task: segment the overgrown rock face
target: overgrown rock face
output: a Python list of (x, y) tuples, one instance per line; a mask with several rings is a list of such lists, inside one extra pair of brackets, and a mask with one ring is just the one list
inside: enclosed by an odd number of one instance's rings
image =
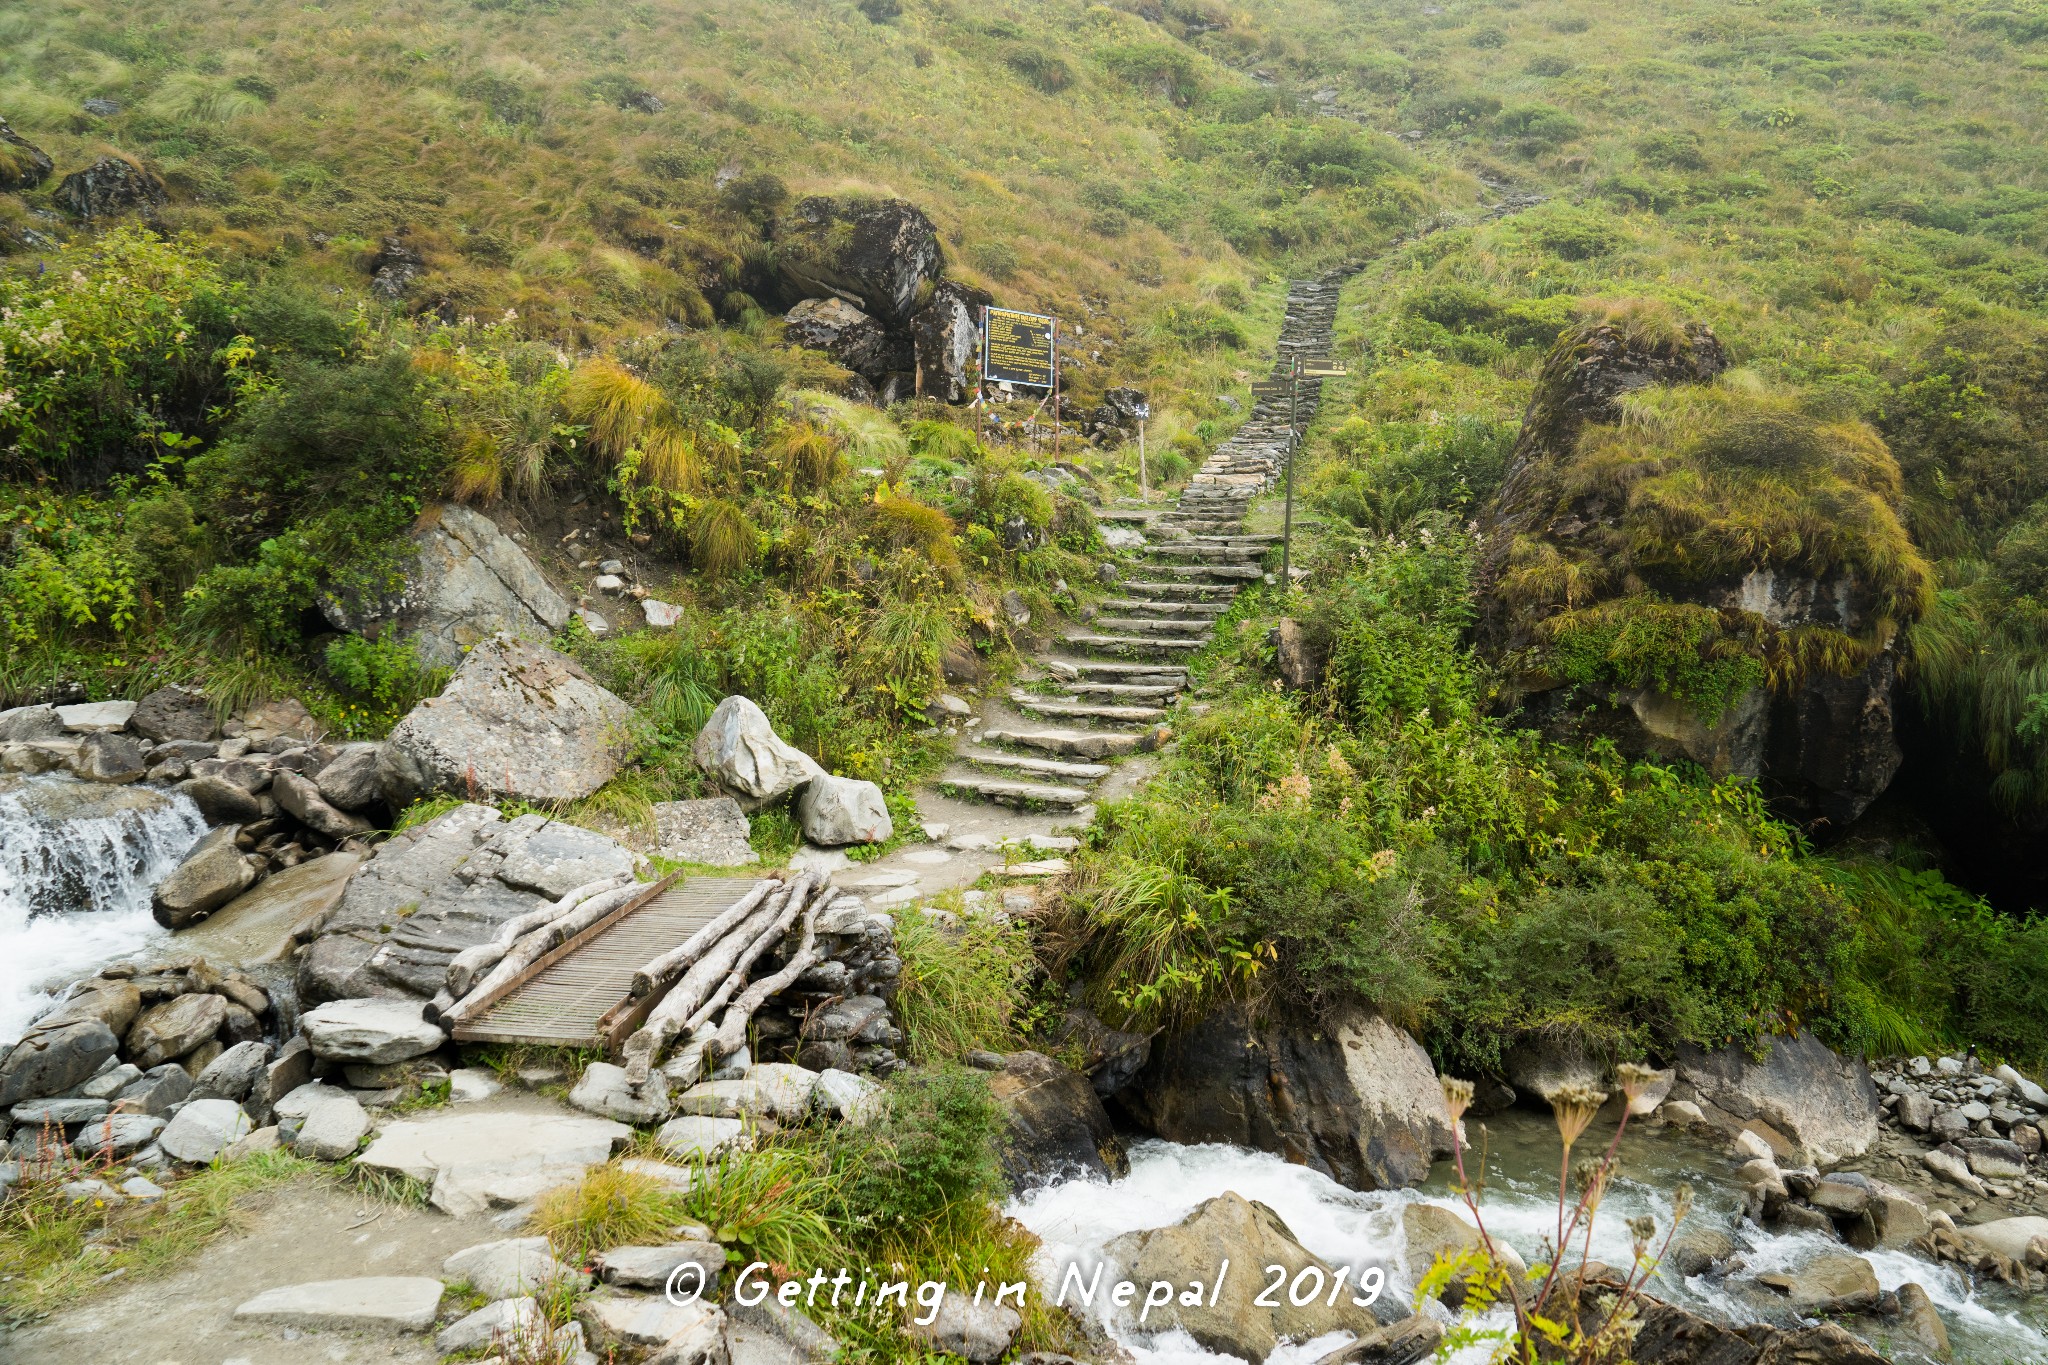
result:
[(790, 300), (838, 296), (892, 328), (903, 328), (926, 299), (930, 284), (938, 278), (943, 256), (936, 228), (919, 208), (903, 200), (868, 201), (815, 196), (800, 201), (791, 213), (776, 223), (773, 233), (779, 282)]
[(835, 362), (879, 386), (890, 374), (909, 370), (911, 362), (910, 346), (904, 338), (842, 298), (808, 298), (789, 310), (786, 319), (786, 336), (797, 344), (826, 352)]
[(149, 213), (164, 206), (167, 200), (164, 184), (157, 175), (137, 163), (118, 157), (107, 157), (82, 170), (71, 173), (62, 180), (54, 194), (57, 203), (80, 218), (89, 220), (113, 217), (128, 213)]
[(909, 328), (914, 347), (918, 394), (951, 404), (965, 403), (972, 395), (969, 380), (979, 353), (981, 309), (992, 301), (987, 295), (954, 281), (941, 281), (933, 292), (931, 301), (910, 320)]
[(1639, 308), (1582, 323), (1565, 334), (1547, 358), (1500, 492), (1485, 518), (1481, 642), (1507, 666), (1522, 718), (1557, 737), (1609, 737), (1628, 755), (1693, 760), (1717, 775), (1760, 779), (1788, 816), (1836, 829), (1853, 821), (1886, 789), (1902, 762), (1894, 715), (1899, 633), (1931, 602), (1932, 572), (1906, 535), (1900, 470), (1878, 435), (1860, 422), (1817, 410), (1730, 370), (1728, 353), (1711, 331)]
[(0, 118), (0, 191), (15, 191), (33, 189), (42, 184), (53, 171), (54, 163), (47, 154), (12, 130), (4, 118)]

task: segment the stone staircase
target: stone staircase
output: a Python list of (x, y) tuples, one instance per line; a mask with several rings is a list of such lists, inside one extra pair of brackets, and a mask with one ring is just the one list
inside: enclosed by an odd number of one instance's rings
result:
[[(1248, 506), (1282, 476), (1300, 430), (1313, 419), (1320, 396), (1320, 381), (1303, 379), (1292, 428), (1287, 397), (1261, 397), (1239, 431), (1207, 460), (1170, 510), (1127, 506), (1104, 511), (1102, 521), (1141, 528), (1148, 544), (1123, 564), (1118, 596), (1100, 605), (1092, 618), (1059, 636), (1021, 675), (1018, 688), (985, 704), (979, 722), (935, 784), (951, 797), (1029, 809), (1072, 812), (1086, 806), (1111, 768), (1101, 760), (1154, 750), (1171, 736), (1165, 720), (1189, 682), (1184, 662), (1208, 643), (1218, 620), (1244, 585), (1265, 578), (1264, 560), (1281, 537), (1243, 533)], [(1272, 378), (1284, 381), (1296, 355), (1323, 356), (1331, 343), (1341, 275), (1291, 284)]]

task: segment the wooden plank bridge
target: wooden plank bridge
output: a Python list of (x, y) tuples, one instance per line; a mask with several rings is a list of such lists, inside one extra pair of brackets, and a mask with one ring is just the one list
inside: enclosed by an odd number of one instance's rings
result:
[(512, 981), (507, 982), (471, 1021), (457, 1024), (452, 1033), (457, 1041), (539, 1044), (616, 1051), (662, 997), (659, 992), (635, 999), (630, 993), (635, 972), (659, 955), (681, 944), (757, 885), (757, 877), (679, 879), (671, 875), (550, 951)]

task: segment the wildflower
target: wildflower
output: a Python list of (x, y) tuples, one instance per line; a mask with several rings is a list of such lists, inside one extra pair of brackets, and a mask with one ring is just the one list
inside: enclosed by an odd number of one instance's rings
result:
[(1630, 1103), (1632, 1110), (1635, 1103), (1659, 1077), (1659, 1073), (1649, 1067), (1636, 1063), (1625, 1063), (1616, 1068), (1615, 1075), (1617, 1084)]
[(1567, 1152), (1584, 1132), (1608, 1097), (1606, 1093), (1584, 1085), (1570, 1084), (1559, 1088), (1550, 1098), (1554, 1116)]
[(1628, 1219), (1627, 1224), (1632, 1240), (1636, 1256), (1640, 1258), (1644, 1253), (1649, 1243), (1654, 1239), (1657, 1229), (1655, 1218), (1645, 1215)]
[(1695, 1191), (1689, 1182), (1680, 1182), (1673, 1189), (1673, 1203), (1674, 1225), (1684, 1220), (1694, 1203)]
[(1347, 781), (1355, 776), (1355, 771), (1346, 760), (1337, 746), (1333, 744), (1329, 747), (1326, 759), (1326, 766), (1329, 772), (1338, 779)]
[(1459, 1123), (1474, 1099), (1474, 1085), (1471, 1081), (1442, 1075), (1440, 1079), (1440, 1086), (1451, 1121), (1454, 1126)]
[(1586, 1158), (1573, 1169), (1585, 1194), (1585, 1201), (1588, 1215), (1596, 1213), (1603, 1198), (1612, 1168), (1605, 1162), (1596, 1158)]

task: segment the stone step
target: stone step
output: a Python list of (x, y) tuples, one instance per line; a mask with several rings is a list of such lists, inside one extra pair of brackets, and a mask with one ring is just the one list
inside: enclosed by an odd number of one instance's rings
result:
[(1143, 732), (1087, 731), (1078, 730), (988, 731), (981, 735), (982, 743), (1001, 744), (1084, 759), (1096, 759), (1153, 751), (1171, 735), (1162, 725)]
[(1014, 691), (1008, 695), (1012, 704), (1030, 713), (1060, 719), (1085, 719), (1122, 722), (1154, 722), (1164, 719), (1167, 712), (1160, 707), (1121, 705), (1098, 705), (1055, 701), (1028, 693)]
[(961, 760), (982, 767), (1006, 771), (1031, 777), (1063, 779), (1070, 782), (1094, 782), (1106, 776), (1112, 771), (1107, 765), (1067, 762), (1050, 759), (1041, 759), (989, 750), (967, 749), (957, 754)]
[(1207, 639), (1213, 622), (1182, 619), (1155, 619), (1135, 617), (1101, 617), (1090, 623), (1095, 629), (1106, 632), (1176, 637), (1201, 641)]
[(1229, 603), (1176, 601), (1165, 599), (1111, 599), (1103, 604), (1103, 610), (1122, 616), (1185, 617), (1212, 621), (1228, 610)]
[(1120, 585), (1131, 591), (1144, 593), (1153, 598), (1171, 598), (1193, 602), (1226, 603), (1236, 596), (1240, 589), (1236, 583), (1174, 583), (1132, 580)]
[(1185, 640), (1135, 636), (1116, 636), (1074, 632), (1063, 637), (1063, 642), (1069, 646), (1121, 655), (1162, 655), (1170, 657), (1194, 652), (1205, 644), (1206, 640)]
[(1112, 698), (1131, 703), (1148, 702), (1164, 705), (1173, 703), (1183, 689), (1177, 685), (1162, 685), (1075, 681), (1061, 684), (1062, 694), (1080, 697), (1101, 697)]
[(1036, 808), (1071, 810), (1089, 802), (1090, 794), (1087, 789), (962, 773), (947, 773), (938, 778), (936, 785), (958, 795), (978, 797), (992, 803), (1025, 809)]
[(1045, 658), (1040, 661), (1047, 672), (1056, 678), (1068, 681), (1087, 679), (1116, 679), (1124, 682), (1183, 687), (1187, 681), (1186, 670), (1168, 665)]
[(1220, 564), (1167, 564), (1149, 562), (1143, 565), (1145, 571), (1165, 577), (1197, 582), (1207, 581), (1254, 580), (1262, 578), (1264, 572), (1258, 565)]
[(1266, 554), (1264, 545), (1239, 545), (1221, 544), (1190, 540), (1160, 540), (1149, 545), (1144, 553), (1147, 559), (1174, 559), (1229, 563), (1256, 563)]

